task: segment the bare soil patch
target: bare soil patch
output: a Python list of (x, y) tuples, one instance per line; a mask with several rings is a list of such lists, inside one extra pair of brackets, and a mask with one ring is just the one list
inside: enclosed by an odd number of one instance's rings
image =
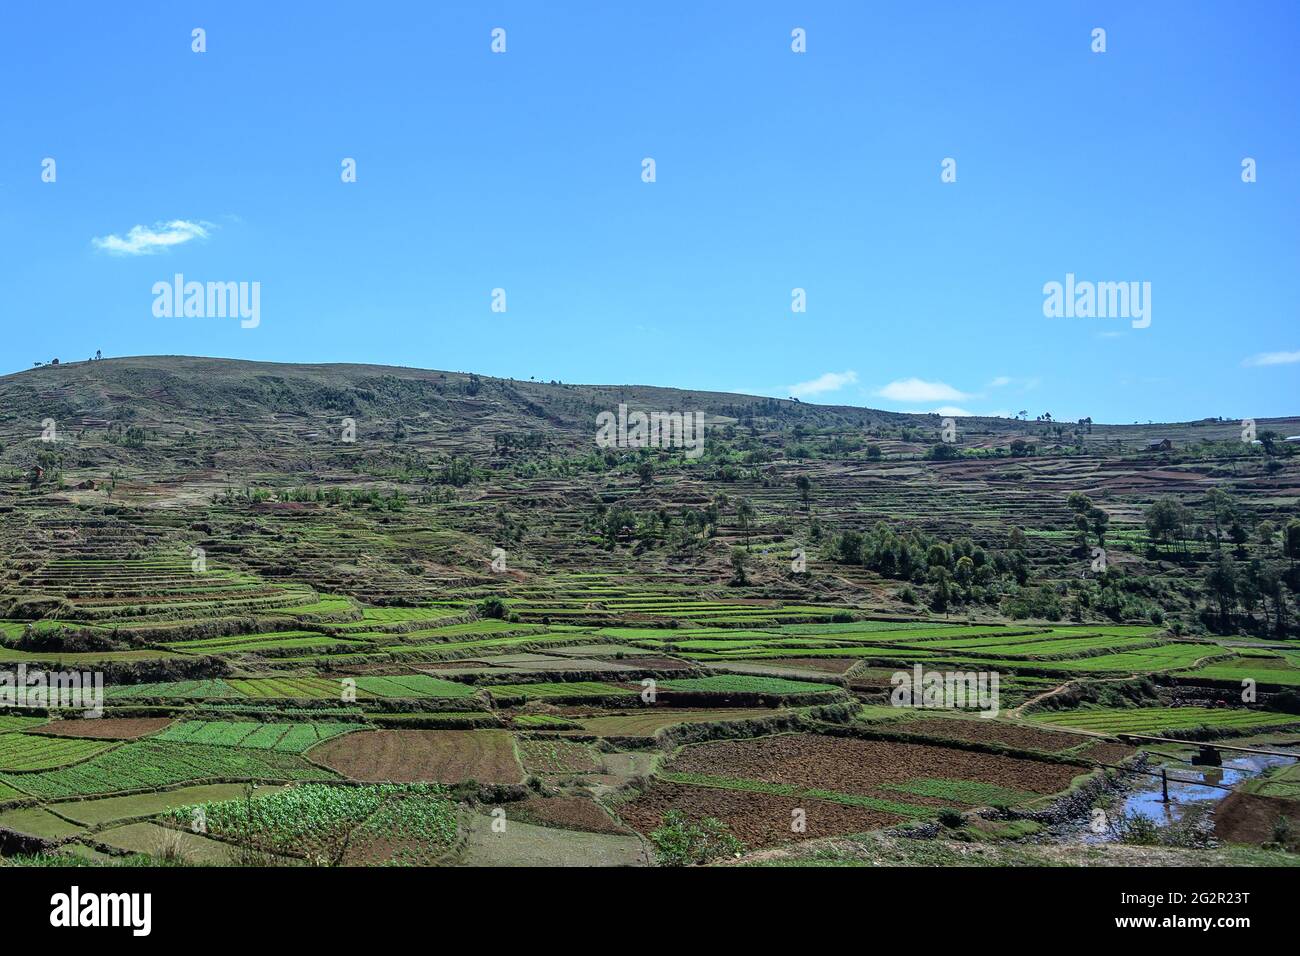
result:
[(756, 780), (854, 794), (866, 794), (883, 783), (902, 783), (919, 778), (933, 778), (976, 781), (1038, 794), (1051, 794), (1067, 789), (1073, 777), (1084, 772), (1083, 768), (935, 746), (802, 734), (785, 734), (747, 740), (710, 742), (687, 747), (668, 766), (671, 771)]
[(134, 740), (160, 731), (172, 723), (173, 718), (109, 718), (87, 719), (78, 718), (53, 721), (38, 728), (40, 734), (84, 738)]
[[(651, 789), (634, 800), (619, 807), (617, 811), (624, 822), (646, 835), (661, 826), (663, 817), (671, 810), (680, 810), (692, 821), (714, 816), (727, 824), (733, 834), (749, 848), (765, 847), (794, 841), (869, 831), (901, 822), (904, 818), (882, 811), (802, 797), (790, 797), (657, 782)], [(795, 809), (804, 810), (806, 829), (803, 833), (792, 831)]]
[(1007, 746), (1049, 752), (1058, 752), (1084, 743), (1090, 739), (1084, 736), (1020, 726), (988, 719), (967, 720), (936, 718), (911, 720), (900, 728), (905, 732), (944, 737), (973, 742), (1002, 744)]
[(1287, 845), (1293, 850), (1300, 846), (1300, 801), (1258, 795), (1234, 791), (1214, 811), (1215, 835), (1222, 842), (1257, 845), (1274, 841), (1274, 827), (1280, 817), (1286, 817), (1289, 824)]
[(509, 732), (493, 730), (382, 730), (353, 733), (324, 742), (310, 752), (311, 760), (353, 779), (362, 781), (423, 782), (456, 783), (468, 780), (486, 783), (516, 784), (523, 781), (523, 772), (514, 753), (512, 737)]
[(585, 832), (627, 834), (627, 829), (609, 816), (607, 812), (592, 800), (582, 797), (533, 797), (521, 803), (513, 805), (507, 813), (526, 822)]

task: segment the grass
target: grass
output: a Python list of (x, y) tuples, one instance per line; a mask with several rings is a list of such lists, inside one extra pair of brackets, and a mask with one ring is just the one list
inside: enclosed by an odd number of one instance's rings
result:
[(371, 844), (381, 844), (389, 863), (428, 864), (449, 848), (457, 833), (455, 807), (440, 786), (420, 784), (402, 785), (383, 784), (355, 787), (308, 784), (282, 790), (258, 800), (227, 800), (168, 810), (161, 819), (183, 827), (200, 817), (209, 832), (263, 852), (303, 857), (313, 861), (342, 861), (348, 853)]
[(1191, 678), (1205, 678), (1236, 683), (1249, 679), (1264, 685), (1279, 685), (1289, 687), (1300, 687), (1300, 669), (1283, 657), (1239, 656), (1231, 660), (1209, 663), (1193, 670), (1180, 672), (1180, 676)]
[(0, 771), (39, 771), (67, 765), (91, 757), (112, 747), (115, 743), (76, 738), (52, 737), (41, 737), (18, 733), (0, 733)]
[(659, 776), (670, 782), (721, 789), (824, 800), (845, 805), (863, 807), (893, 814), (904, 818), (921, 819), (937, 815), (938, 809), (897, 801), (881, 799), (868, 796), (805, 788), (784, 784), (746, 779), (730, 778), (702, 774), (665, 772)]
[(238, 697), (239, 693), (232, 684), (220, 679), (203, 679), (170, 682), (148, 683), (116, 686), (105, 688), (105, 699), (116, 700), (128, 698), (195, 699)]
[(186, 721), (172, 725), (152, 739), (164, 741), (239, 747), (258, 750), (272, 750), (284, 753), (303, 753), (320, 742), (365, 727), (356, 723), (270, 723), (215, 721)]
[(602, 682), (575, 681), (573, 682), (544, 682), (521, 684), (501, 684), (487, 685), (486, 689), (495, 697), (522, 697), (540, 699), (551, 699), (628, 696), (639, 692)]
[(999, 807), (1010, 806), (1037, 798), (1036, 794), (1015, 790), (977, 781), (931, 778), (920, 778), (900, 784), (881, 784), (881, 788), (901, 793), (941, 799), (969, 806), (988, 806)]
[[(87, 826), (97, 826), (116, 821), (153, 816), (169, 809), (203, 802), (239, 798), (248, 790), (246, 784), (208, 784), (116, 797), (69, 801), (50, 805), (61, 815)], [(278, 786), (264, 784), (252, 790), (252, 797), (259, 798), (278, 791)]]
[(1048, 724), (1112, 734), (1125, 732), (1138, 733), (1157, 731), (1199, 729), (1243, 730), (1259, 727), (1300, 724), (1300, 716), (1268, 711), (1248, 710), (1240, 708), (1210, 708), (1185, 706), (1181, 707), (1092, 708), (1058, 712), (1040, 712), (1029, 715), (1033, 720)]
[(333, 777), (332, 773), (311, 765), (294, 755), (229, 747), (204, 746), (146, 740), (120, 746), (71, 767), (14, 775), (0, 773), (0, 779), (33, 795), (45, 799), (162, 788), (184, 783), (219, 780), (253, 780), (279, 782), (294, 780), (319, 780)]
[(837, 685), (796, 681), (780, 678), (749, 675), (718, 675), (709, 677), (676, 679), (659, 682), (659, 687), (665, 690), (691, 692), (725, 694), (737, 693), (785, 696), (799, 694), (835, 691), (842, 690)]

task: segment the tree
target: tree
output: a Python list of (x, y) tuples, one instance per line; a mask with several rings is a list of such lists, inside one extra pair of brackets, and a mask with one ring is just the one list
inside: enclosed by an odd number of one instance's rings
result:
[(1285, 526), (1284, 541), (1284, 552), (1290, 562), (1290, 570), (1294, 574), (1295, 566), (1295, 560), (1300, 557), (1300, 520), (1293, 519)]
[(1087, 516), (1082, 513), (1075, 514), (1075, 525), (1077, 533), (1077, 542), (1080, 550), (1086, 553), (1088, 546), (1088, 540), (1089, 522)]
[(639, 463), (637, 467), (637, 472), (641, 487), (645, 488), (650, 486), (653, 482), (654, 466), (652, 462), (648, 459)]
[(937, 566), (930, 569), (929, 578), (933, 586), (930, 605), (935, 611), (946, 612), (952, 598), (952, 590), (949, 582), (950, 578), (947, 569), (941, 566)]
[(1181, 542), (1185, 541), (1185, 530), (1190, 517), (1189, 510), (1176, 499), (1167, 497), (1157, 500), (1145, 512), (1145, 521), (1149, 536), (1156, 542), (1167, 545), (1175, 539)]
[(932, 543), (926, 553), (926, 560), (928, 565), (932, 568), (947, 568), (950, 561), (950, 554), (948, 548), (940, 542)]
[(1109, 517), (1108, 513), (1098, 507), (1093, 507), (1088, 514), (1091, 520), (1093, 532), (1097, 539), (1099, 547), (1105, 547), (1105, 538), (1109, 522)]
[(962, 556), (957, 561), (954, 570), (954, 578), (959, 586), (968, 591), (974, 576), (975, 566), (971, 558), (967, 556)]
[(804, 474), (800, 474), (796, 480), (796, 486), (799, 491), (806, 508), (810, 508), (812, 485), (811, 481), (808, 476)]
[(753, 504), (746, 498), (741, 498), (737, 504), (736, 511), (737, 518), (745, 535), (746, 549), (750, 547), (750, 529), (756, 513)]
[(1249, 537), (1248, 532), (1238, 519), (1234, 515), (1228, 530), (1228, 537), (1233, 544), (1238, 558), (1244, 558), (1246, 555), (1245, 545)]
[(730, 556), (730, 561), (734, 574), (734, 582), (738, 584), (743, 585), (747, 583), (746, 570), (749, 560), (749, 554), (746, 549), (736, 546), (731, 549)]
[(1232, 609), (1237, 602), (1238, 584), (1236, 571), (1230, 557), (1225, 554), (1220, 554), (1218, 561), (1207, 573), (1206, 584), (1209, 595), (1219, 606), (1219, 614), (1222, 625), (1226, 630), (1230, 625)]
[(498, 597), (488, 597), (479, 603), (477, 607), (478, 613), (481, 618), (486, 618), (505, 619), (507, 616), (507, 608), (503, 601)]
[(1220, 546), (1222, 537), (1221, 530), (1221, 524), (1227, 521), (1233, 510), (1233, 504), (1230, 496), (1224, 491), (1218, 487), (1210, 489), (1207, 493), (1206, 499), (1211, 511), (1214, 529), (1216, 548)]

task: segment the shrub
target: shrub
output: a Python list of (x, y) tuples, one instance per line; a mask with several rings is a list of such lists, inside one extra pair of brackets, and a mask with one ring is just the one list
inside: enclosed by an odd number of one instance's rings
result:
[(482, 618), (488, 618), (505, 619), (507, 616), (507, 608), (503, 601), (497, 597), (489, 597), (479, 603), (477, 607), (478, 614)]
[(697, 824), (690, 822), (682, 811), (672, 810), (662, 817), (663, 825), (651, 833), (650, 837), (655, 846), (659, 865), (668, 866), (701, 865), (723, 857), (737, 855), (745, 850), (743, 844), (731, 834), (728, 827), (718, 819), (710, 817), (702, 820)]

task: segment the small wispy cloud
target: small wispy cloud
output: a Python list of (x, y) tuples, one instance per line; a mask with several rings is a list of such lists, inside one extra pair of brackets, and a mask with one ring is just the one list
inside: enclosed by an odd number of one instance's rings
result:
[(988, 385), (989, 388), (998, 388), (1010, 385), (1013, 380), (1007, 376), (996, 376)]
[(816, 395), (837, 391), (848, 385), (854, 384), (858, 381), (857, 372), (850, 370), (842, 372), (827, 372), (812, 380), (790, 386), (788, 390), (792, 396), (801, 397)]
[(1280, 352), (1260, 353), (1243, 360), (1242, 365), (1249, 367), (1255, 367), (1294, 364), (1300, 361), (1300, 351), (1293, 351), (1289, 352)]
[(876, 391), (876, 395), (893, 401), (911, 402), (961, 401), (973, 396), (942, 382), (929, 382), (915, 377), (893, 381)]
[(157, 222), (153, 226), (135, 225), (124, 236), (115, 234), (93, 238), (92, 243), (95, 247), (112, 255), (128, 256), (149, 255), (197, 239), (206, 239), (210, 234), (211, 224), (200, 221), (175, 220), (168, 222)]
[(975, 413), (957, 406), (941, 406), (932, 410), (932, 413), (943, 416), (958, 417), (974, 417)]

